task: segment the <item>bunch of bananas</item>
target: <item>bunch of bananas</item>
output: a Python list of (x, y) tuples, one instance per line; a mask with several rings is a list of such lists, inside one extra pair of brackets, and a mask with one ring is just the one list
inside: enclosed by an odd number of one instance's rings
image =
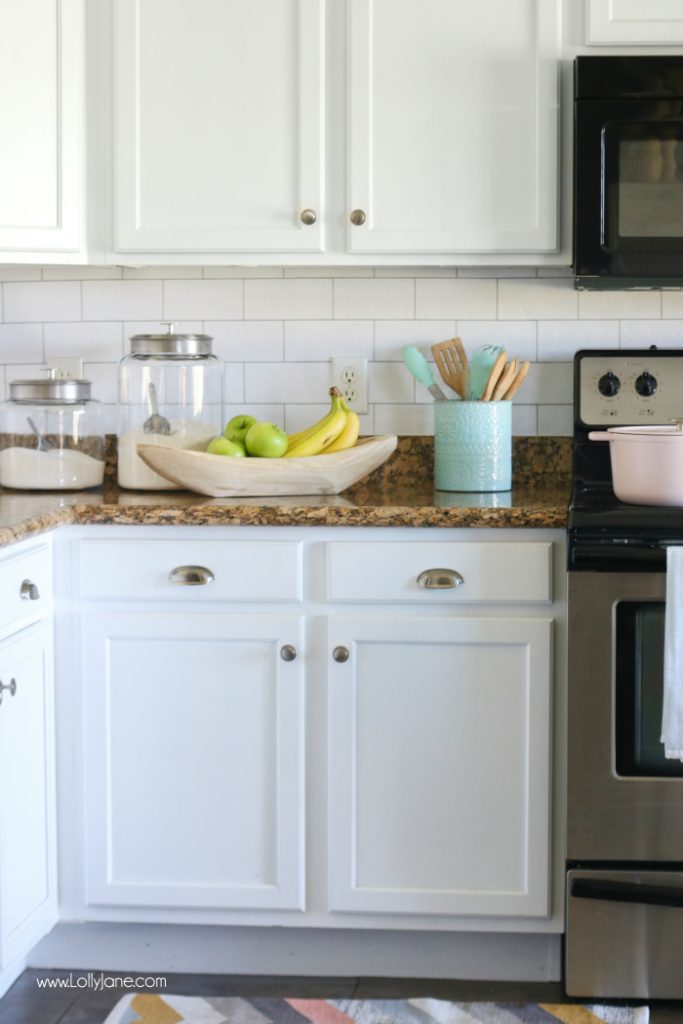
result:
[(330, 387), (331, 406), (330, 411), (321, 419), (303, 431), (290, 435), (285, 458), (308, 456), (341, 451), (354, 446), (360, 433), (360, 423), (358, 415), (349, 408), (338, 388)]

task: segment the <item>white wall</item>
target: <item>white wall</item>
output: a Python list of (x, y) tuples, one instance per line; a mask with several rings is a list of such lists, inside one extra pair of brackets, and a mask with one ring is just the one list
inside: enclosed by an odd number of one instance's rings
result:
[(364, 433), (432, 434), (432, 399), (425, 389), (415, 384), (401, 363), (401, 346), (411, 342), (429, 354), (429, 344), (459, 334), (468, 349), (495, 342), (534, 365), (514, 401), (513, 429), (516, 434), (571, 434), (572, 354), (585, 347), (625, 348), (642, 346), (683, 347), (683, 291), (575, 292), (568, 270), (516, 268), (324, 268), (192, 268), (0, 267), (0, 389), (5, 395), (8, 381), (37, 375), (47, 356), (82, 356), (94, 396), (108, 406), (107, 430), (116, 432), (117, 365), (133, 333), (159, 331), (162, 320), (174, 319), (180, 329), (206, 332), (214, 336), (214, 351), (225, 360), (226, 417), (244, 409), (259, 417), (275, 420), (291, 433), (316, 418), (326, 408), (332, 355), (367, 355), (369, 366), (369, 410), (363, 424)]

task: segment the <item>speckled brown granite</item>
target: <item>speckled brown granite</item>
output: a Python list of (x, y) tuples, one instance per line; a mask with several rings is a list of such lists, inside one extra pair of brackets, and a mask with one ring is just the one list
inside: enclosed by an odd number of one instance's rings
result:
[(513, 488), (510, 492), (476, 493), (435, 492), (432, 483), (433, 453), (431, 438), (401, 438), (396, 452), (385, 465), (341, 495), (264, 498), (209, 498), (186, 492), (129, 492), (107, 482), (104, 489), (77, 493), (0, 491), (0, 547), (66, 523), (137, 525), (262, 525), (452, 527), (526, 527), (565, 528), (567, 518), (570, 440), (566, 438), (515, 438), (513, 445)]

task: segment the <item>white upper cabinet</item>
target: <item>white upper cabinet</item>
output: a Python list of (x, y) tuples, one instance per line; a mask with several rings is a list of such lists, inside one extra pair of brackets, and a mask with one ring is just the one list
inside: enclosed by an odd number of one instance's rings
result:
[(0, 6), (0, 119), (4, 138), (0, 153), (0, 262), (72, 262), (82, 260), (82, 158), (85, 91), (84, 86), (84, 13), (82, 0), (4, 0)]
[(115, 247), (116, 252), (320, 253), (323, 245), (323, 0), (115, 0), (114, 15), (115, 167), (114, 171)]
[(348, 250), (357, 253), (471, 253), (553, 251), (558, 247), (558, 96), (559, 6), (556, 0), (483, 0), (467, 4), (450, 0), (350, 0), (350, 34), (349, 207), (363, 223), (348, 222)]
[(680, 0), (587, 0), (586, 23), (586, 42), (591, 45), (683, 45), (683, 6)]

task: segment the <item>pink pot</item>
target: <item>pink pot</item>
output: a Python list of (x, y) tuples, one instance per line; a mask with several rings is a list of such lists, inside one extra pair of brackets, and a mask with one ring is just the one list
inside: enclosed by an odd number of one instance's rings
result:
[(683, 506), (683, 432), (680, 426), (627, 426), (589, 433), (589, 440), (609, 441), (614, 493), (619, 499), (627, 503), (663, 506)]

